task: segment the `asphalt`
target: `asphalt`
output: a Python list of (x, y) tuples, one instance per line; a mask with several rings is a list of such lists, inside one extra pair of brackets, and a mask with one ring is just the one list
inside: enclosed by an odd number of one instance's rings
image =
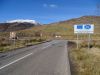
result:
[(28, 47), (26, 48), (18, 49), (18, 50), (5, 53), (4, 52), (4, 57), (1, 57), (0, 60), (0, 75), (71, 75), (70, 70), (70, 66), (68, 57), (67, 46), (67, 41), (65, 40), (53, 40), (53, 41), (37, 45)]

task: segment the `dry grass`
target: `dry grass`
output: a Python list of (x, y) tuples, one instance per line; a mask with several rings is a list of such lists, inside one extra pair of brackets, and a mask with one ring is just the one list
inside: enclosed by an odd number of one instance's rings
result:
[(80, 49), (76, 49), (74, 48), (70, 49), (69, 54), (71, 62), (72, 74), (73, 75), (100, 75), (100, 48), (94, 47), (89, 50), (85, 47), (81, 47)]
[(24, 46), (29, 46), (40, 43), (41, 42), (45, 41), (45, 39), (31, 39), (25, 40), (27, 39), (23, 40), (16, 40), (15, 43), (13, 39), (12, 41), (5, 40), (1, 42), (0, 43), (0, 52), (4, 52), (16, 49), (17, 48), (26, 47)]

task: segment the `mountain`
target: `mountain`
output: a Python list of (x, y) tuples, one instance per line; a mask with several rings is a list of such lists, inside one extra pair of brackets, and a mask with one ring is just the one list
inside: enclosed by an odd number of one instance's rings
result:
[[(54, 35), (60, 35), (64, 37), (65, 38), (71, 38), (69, 39), (74, 38), (76, 38), (76, 35), (74, 33), (74, 25), (77, 24), (94, 24), (95, 26), (95, 28), (93, 36), (99, 38), (100, 38), (100, 35), (96, 35), (99, 34), (100, 34), (100, 16), (81, 16), (83, 17), (75, 18), (68, 20), (58, 22), (45, 25), (36, 25), (35, 27), (35, 24), (29, 23), (27, 24), (26, 22), (20, 23), (19, 22), (19, 21), (12, 23), (9, 25), (9, 23), (2, 23), (5, 25), (0, 26), (0, 30), (2, 31), (6, 31), (19, 30), (18, 32), (18, 36), (25, 35), (27, 38), (27, 36), (31, 36), (31, 37), (35, 35), (37, 33), (41, 33), (44, 35), (42, 36), (48, 38), (53, 36)], [(14, 28), (14, 29), (11, 28), (15, 27)], [(4, 28), (1, 28), (2, 27)]]
[[(75, 38), (76, 36), (75, 34), (74, 33), (74, 25), (77, 24), (94, 24), (95, 27), (94, 34), (93, 33), (94, 37), (99, 37), (100, 39), (99, 35), (96, 34), (100, 34), (100, 16), (81, 16), (83, 17), (75, 18), (68, 20), (58, 22), (45, 25), (39, 26), (26, 30), (25, 31), (26, 34), (31, 34), (31, 35), (35, 33), (33, 32), (38, 32), (43, 33), (43, 37), (49, 37), (55, 35), (60, 35), (65, 37), (63, 38), (69, 38), (67, 37), (71, 38)], [(30, 33), (28, 33), (29, 30)], [(75, 36), (72, 36), (74, 35), (75, 35)]]
[(100, 23), (100, 16), (83, 16), (79, 18), (74, 18), (69, 20), (58, 22), (61, 23), (66, 23), (71, 25), (80, 24), (93, 24), (97, 23), (95, 24)]
[(14, 20), (8, 21), (5, 23), (0, 23), (0, 32), (6, 32), (15, 31), (27, 29), (37, 25), (39, 25), (39, 23), (34, 20), (24, 20), (20, 19), (18, 20)]
[(74, 29), (73, 28), (75, 24), (94, 24), (95, 26), (95, 33), (100, 33), (100, 16), (82, 16), (82, 17), (70, 19), (71, 20), (62, 21), (54, 23), (49, 24), (45, 26), (45, 29), (44, 27), (43, 31), (53, 33), (57, 33), (61, 35), (70, 35), (74, 34)]

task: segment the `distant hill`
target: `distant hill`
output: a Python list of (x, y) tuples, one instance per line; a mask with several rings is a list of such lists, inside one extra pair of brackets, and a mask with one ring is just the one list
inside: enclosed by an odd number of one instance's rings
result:
[(66, 23), (71, 25), (80, 24), (87, 24), (91, 23), (92, 24), (97, 23), (95, 24), (100, 23), (100, 16), (83, 16), (79, 18), (76, 18), (64, 21), (58, 22), (61, 24), (62, 23)]
[(27, 29), (36, 25), (39, 25), (39, 23), (38, 23), (34, 20), (11, 20), (13, 21), (9, 21), (5, 23), (0, 23), (0, 32), (5, 32), (16, 31), (23, 30)]
[[(71, 20), (62, 21), (58, 22), (45, 25), (41, 25), (30, 27), (32, 28), (27, 29), (26, 28), (29, 28), (27, 27), (28, 23), (27, 25), (21, 24), (20, 25), (18, 29), (20, 30), (18, 32), (21, 36), (23, 34), (27, 36), (34, 36), (34, 34), (38, 32), (43, 34), (43, 37), (47, 37), (55, 35), (59, 35), (67, 37), (70, 36), (76, 37), (72, 35), (74, 35), (74, 31), (73, 26), (76, 24), (94, 24), (95, 26), (95, 34), (96, 34), (100, 34), (100, 21), (100, 16), (82, 16), (82, 17), (70, 19)], [(10, 30), (14, 30), (10, 28), (9, 27), (8, 32)], [(16, 29), (16, 23), (15, 25), (15, 29)], [(14, 26), (13, 24), (10, 26)], [(23, 30), (21, 30), (22, 27)], [(25, 28), (26, 29), (25, 31), (24, 28)], [(100, 37), (100, 35), (99, 35), (99, 39)], [(8, 28), (8, 27), (4, 27), (7, 28)]]
[[(83, 16), (83, 17), (71, 19), (70, 20), (62, 21), (50, 24), (43, 26), (41, 26), (41, 31), (46, 32), (53, 33), (57, 33), (61, 35), (66, 35), (75, 34), (73, 33), (74, 29), (73, 31), (73, 26), (76, 24), (94, 24), (95, 26), (95, 33), (100, 33), (100, 16)], [(42, 30), (42, 28), (43, 28), (43, 29)]]
[[(56, 34), (56, 35), (60, 35), (64, 37), (65, 38), (76, 38), (76, 36), (74, 33), (74, 25), (77, 24), (94, 24), (95, 26), (94, 34), (95, 32), (94, 36), (93, 34), (94, 38), (100, 38), (100, 20), (100, 16), (84, 16), (82, 17), (76, 18), (64, 21), (62, 21), (54, 23), (49, 24), (36, 27), (33, 28), (27, 31), (34, 32), (35, 32), (39, 31), (45, 35), (46, 36), (50, 36), (51, 35), (52, 36)], [(99, 35), (95, 35), (98, 34), (99, 34)], [(74, 34), (75, 36), (73, 36)], [(82, 37), (84, 37), (83, 35)], [(85, 37), (87, 37), (86, 35)]]

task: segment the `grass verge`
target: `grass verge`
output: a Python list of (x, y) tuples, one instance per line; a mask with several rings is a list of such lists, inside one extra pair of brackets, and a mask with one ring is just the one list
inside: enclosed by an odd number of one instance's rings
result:
[(69, 54), (71, 66), (72, 75), (100, 75), (100, 48), (98, 47), (94, 47), (89, 50), (85, 47), (81, 46), (81, 48), (77, 49), (76, 48), (76, 44), (72, 42), (70, 42), (69, 45), (70, 45), (69, 50)]
[(15, 42), (13, 41), (7, 42), (9, 41), (1, 42), (0, 45), (0, 53), (1, 53), (13, 50), (20, 48), (21, 48), (25, 47), (30, 46), (41, 43), (47, 40), (41, 39), (30, 39), (28, 40), (16, 40)]

